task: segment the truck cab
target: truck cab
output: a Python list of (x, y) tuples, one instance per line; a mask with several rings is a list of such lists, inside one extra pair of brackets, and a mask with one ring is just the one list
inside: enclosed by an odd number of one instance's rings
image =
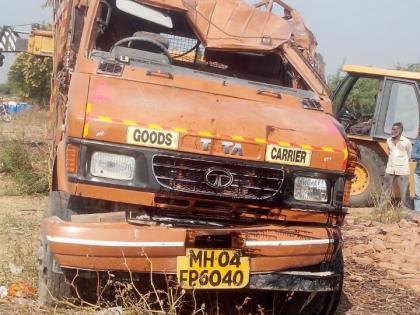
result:
[(42, 302), (69, 293), (68, 279), (95, 272), (166, 275), (176, 278), (177, 285), (187, 290), (275, 290), (281, 292), (296, 292), (303, 297), (302, 308), (317, 309), (319, 314), (331, 314), (338, 304), (343, 276), (341, 227), (345, 216), (355, 155), (340, 124), (333, 116), (326, 86), (314, 68), (315, 37), (304, 25), (298, 13), (281, 1), (274, 1), (284, 9), (284, 16), (273, 14), (273, 1), (260, 2), (253, 6), (243, 1), (91, 0), (55, 1), (55, 62), (53, 92), (51, 100), (52, 177), (50, 203), (42, 224), (40, 254), (40, 298)]
[[(400, 121), (404, 127), (403, 135), (414, 142), (418, 135), (419, 123), (420, 93), (419, 87), (420, 81), (420, 74), (415, 72), (392, 70), (379, 68), (350, 65), (344, 65), (343, 70), (346, 74), (345, 78), (339, 84), (333, 96), (333, 105), (337, 119), (342, 123), (347, 132), (350, 139), (356, 143), (361, 153), (361, 157), (356, 168), (352, 186), (350, 201), (351, 206), (362, 207), (372, 205), (379, 195), (382, 177), (384, 173), (387, 159), (387, 152), (386, 139), (390, 137), (392, 124)], [(413, 178), (411, 178), (411, 194), (413, 197)], [(363, 93), (364, 99), (355, 97)], [(414, 170), (414, 162), (410, 167)]]

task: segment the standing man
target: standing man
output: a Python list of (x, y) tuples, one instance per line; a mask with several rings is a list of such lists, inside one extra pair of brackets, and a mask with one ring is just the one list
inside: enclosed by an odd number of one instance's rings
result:
[(417, 162), (415, 171), (414, 176), (415, 191), (414, 208), (415, 211), (420, 211), (420, 128), (419, 130), (419, 134), (416, 140), (411, 157), (411, 158)]
[(411, 209), (408, 191), (410, 170), (409, 163), (412, 151), (412, 146), (410, 140), (403, 136), (402, 137), (403, 127), (401, 121), (393, 124), (391, 131), (391, 137), (387, 139), (388, 152), (389, 152), (387, 165), (383, 181), (382, 191), (379, 206), (382, 211), (385, 209), (391, 195), (392, 187), (395, 180), (397, 181), (401, 198), (403, 208), (407, 209)]

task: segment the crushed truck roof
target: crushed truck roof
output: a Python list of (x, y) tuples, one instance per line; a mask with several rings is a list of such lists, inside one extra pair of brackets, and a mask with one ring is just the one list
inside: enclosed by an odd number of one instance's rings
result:
[[(229, 49), (253, 51), (272, 51), (288, 41), (294, 41), (301, 49), (313, 54), (317, 44), (312, 32), (305, 26), (298, 12), (280, 0), (273, 0), (284, 9), (284, 16), (280, 16), (273, 13), (269, 1), (251, 5), (242, 0), (134, 0), (140, 3), (161, 7), (185, 11), (196, 33), (206, 47), (218, 49)], [(261, 9), (262, 5), (266, 7), (265, 11)]]

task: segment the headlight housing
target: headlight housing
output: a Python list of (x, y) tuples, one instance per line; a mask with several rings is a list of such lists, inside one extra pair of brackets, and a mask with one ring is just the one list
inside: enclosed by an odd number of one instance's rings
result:
[(328, 202), (328, 185), (326, 180), (324, 179), (305, 177), (296, 177), (294, 184), (294, 199), (302, 201), (324, 202)]
[(134, 177), (135, 161), (134, 157), (124, 155), (102, 152), (94, 152), (91, 158), (90, 171), (93, 176), (112, 179), (121, 180), (132, 180)]

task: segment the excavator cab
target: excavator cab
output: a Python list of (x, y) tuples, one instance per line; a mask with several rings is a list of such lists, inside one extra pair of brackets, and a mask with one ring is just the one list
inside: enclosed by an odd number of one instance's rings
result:
[(345, 65), (342, 70), (347, 74), (338, 86), (333, 95), (333, 106), (336, 118), (341, 122), (351, 140), (358, 145), (361, 155), (352, 185), (350, 201), (351, 206), (363, 207), (372, 205), (380, 192), (381, 180), (384, 173), (387, 159), (386, 139), (391, 136), (392, 125), (396, 122), (401, 122), (404, 127), (403, 135), (414, 142), (417, 137), (419, 128), (420, 98), (420, 73), (357, 66)]

